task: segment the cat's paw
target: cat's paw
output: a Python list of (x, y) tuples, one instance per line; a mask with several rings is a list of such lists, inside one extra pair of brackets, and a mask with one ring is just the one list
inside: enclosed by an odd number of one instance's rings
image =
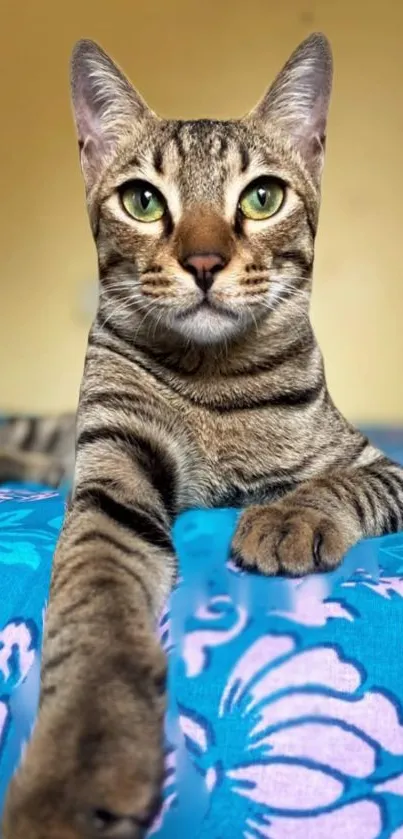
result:
[(141, 839), (158, 808), (163, 772), (163, 721), (165, 706), (164, 688), (165, 661), (161, 655), (157, 668), (151, 668), (139, 684), (136, 680), (136, 667), (127, 672), (127, 681), (110, 681), (108, 685), (102, 684), (102, 672), (73, 702), (55, 701), (53, 708), (49, 699), (41, 708), (32, 738), (23, 757), (21, 766), (10, 785), (7, 796), (2, 829), (2, 839)]
[(258, 571), (266, 575), (278, 575), (299, 576), (318, 571), (330, 571), (340, 564), (351, 542), (343, 527), (329, 516), (311, 507), (300, 507), (285, 500), (269, 506), (254, 506), (249, 508), (241, 515), (232, 545), (234, 560), (241, 568)]

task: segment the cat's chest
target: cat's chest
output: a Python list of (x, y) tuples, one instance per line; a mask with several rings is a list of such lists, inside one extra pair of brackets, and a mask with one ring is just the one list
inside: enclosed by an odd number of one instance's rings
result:
[(209, 489), (205, 501), (217, 505), (226, 504), (240, 506), (262, 500), (262, 496), (281, 473), (292, 472), (301, 459), (308, 445), (308, 435), (298, 434), (289, 418), (281, 420), (278, 412), (263, 410), (234, 411), (229, 413), (215, 412), (197, 408), (184, 413), (185, 421), (196, 445), (207, 473)]

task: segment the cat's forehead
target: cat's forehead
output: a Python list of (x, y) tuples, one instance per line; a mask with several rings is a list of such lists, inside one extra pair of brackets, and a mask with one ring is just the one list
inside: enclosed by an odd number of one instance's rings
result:
[(167, 146), (174, 145), (182, 159), (195, 155), (200, 158), (210, 159), (216, 157), (221, 160), (229, 153), (239, 151), (242, 147), (247, 148), (247, 133), (240, 122), (203, 119), (183, 121), (167, 121), (161, 125), (161, 135)]
[(142, 156), (152, 160), (158, 171), (177, 169), (181, 173), (187, 168), (202, 167), (213, 173), (217, 171), (223, 172), (228, 166), (244, 171), (257, 156), (264, 159), (265, 149), (261, 136), (259, 142), (255, 132), (240, 121), (233, 120), (224, 121), (204, 119), (180, 121), (167, 120), (158, 122), (137, 138), (138, 150)]
[(138, 148), (140, 155), (140, 168), (147, 179), (153, 180), (154, 175), (158, 175), (158, 184), (174, 185), (184, 201), (212, 200), (219, 201), (227, 190), (228, 185), (235, 182), (240, 178), (247, 179), (261, 173), (265, 166), (273, 162), (273, 154), (269, 143), (240, 121), (223, 121), (203, 119), (191, 121), (162, 121), (144, 136), (138, 138)]
[(200, 177), (204, 180), (214, 181), (217, 185), (225, 182), (227, 178), (245, 170), (249, 166), (251, 154), (249, 137), (241, 124), (235, 122), (206, 120), (166, 122), (156, 134), (154, 142), (154, 161), (160, 162), (161, 172), (165, 169), (167, 175), (174, 174), (182, 183), (184, 189), (188, 183), (194, 190)]

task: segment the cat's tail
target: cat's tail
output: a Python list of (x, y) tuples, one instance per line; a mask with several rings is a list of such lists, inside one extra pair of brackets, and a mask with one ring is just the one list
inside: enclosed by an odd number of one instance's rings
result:
[(0, 420), (0, 483), (13, 482), (25, 482), (42, 484), (51, 487), (59, 487), (62, 483), (71, 483), (74, 469), (75, 413), (67, 413), (62, 415), (36, 417), (20, 415), (6, 416)]

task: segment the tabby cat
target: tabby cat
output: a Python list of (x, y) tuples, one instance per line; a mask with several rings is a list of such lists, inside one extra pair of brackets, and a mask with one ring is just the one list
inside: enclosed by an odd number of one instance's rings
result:
[(267, 574), (302, 574), (333, 569), (360, 537), (392, 532), (403, 526), (403, 472), (343, 419), (327, 393), (322, 360), (309, 320), (310, 290), (332, 69), (328, 40), (315, 33), (296, 50), (264, 98), (245, 119), (226, 121), (166, 121), (153, 113), (111, 60), (93, 42), (79, 42), (72, 59), (72, 92), (91, 227), (98, 249), (101, 290), (98, 312), (90, 333), (79, 405), (74, 487), (55, 557), (45, 635), (39, 717), (20, 768), (10, 786), (4, 818), (4, 839), (134, 839), (141, 836), (157, 801), (161, 781), (166, 662), (155, 636), (155, 624), (175, 577), (176, 562), (170, 534), (173, 518), (186, 507), (245, 506), (232, 545), (240, 566)]

